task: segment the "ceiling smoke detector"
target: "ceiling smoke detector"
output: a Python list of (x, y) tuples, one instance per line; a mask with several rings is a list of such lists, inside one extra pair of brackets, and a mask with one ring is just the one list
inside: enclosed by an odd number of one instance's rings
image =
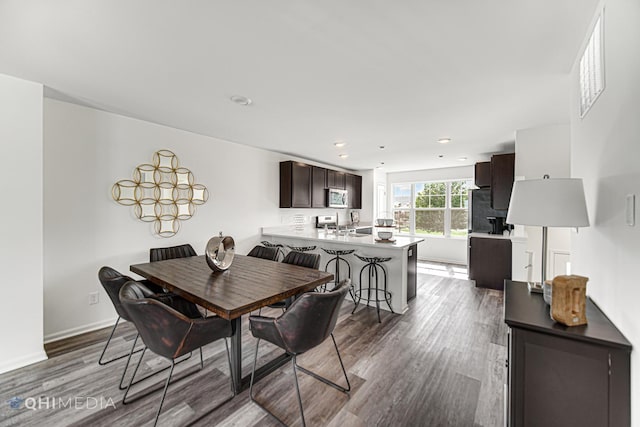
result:
[(348, 158), (348, 154), (340, 154), (339, 157), (343, 159), (344, 159)]
[(230, 97), (230, 100), (235, 103), (244, 106), (248, 106), (252, 104), (252, 100), (244, 96), (235, 95)]
[(343, 147), (347, 144), (343, 141), (336, 141), (334, 144), (335, 147)]

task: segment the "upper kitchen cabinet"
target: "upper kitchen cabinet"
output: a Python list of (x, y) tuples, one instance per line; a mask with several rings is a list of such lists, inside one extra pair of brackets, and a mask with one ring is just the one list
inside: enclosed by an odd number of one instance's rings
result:
[(362, 209), (362, 177), (358, 175), (346, 174), (346, 188), (348, 195), (348, 207), (355, 209)]
[(498, 210), (508, 210), (514, 178), (515, 160), (515, 154), (511, 153), (491, 156), (491, 208)]
[(329, 188), (346, 189), (346, 173), (328, 169), (327, 172), (327, 187)]
[(480, 162), (475, 164), (474, 182), (477, 187), (483, 188), (491, 186), (491, 162)]
[(303, 163), (291, 161), (280, 162), (280, 208), (308, 208), (312, 206), (312, 166)]
[(282, 161), (280, 165), (280, 208), (324, 208), (328, 207), (327, 194), (327, 188), (347, 189), (348, 193), (348, 208), (362, 209), (362, 176), (355, 175), (294, 161)]
[(327, 206), (326, 194), (327, 182), (327, 169), (320, 167), (312, 166), (312, 203), (311, 207), (318, 208), (322, 208)]

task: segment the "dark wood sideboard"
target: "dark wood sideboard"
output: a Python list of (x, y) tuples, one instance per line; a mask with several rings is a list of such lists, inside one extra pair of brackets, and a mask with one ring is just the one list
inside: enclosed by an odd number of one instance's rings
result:
[(599, 426), (630, 426), (630, 362), (631, 344), (591, 300), (587, 301), (587, 325), (570, 327), (554, 322), (549, 315), (549, 306), (544, 303), (541, 294), (529, 294), (526, 283), (505, 280), (504, 299), (504, 319), (509, 328), (507, 365), (508, 369), (507, 425), (511, 427), (532, 426)]

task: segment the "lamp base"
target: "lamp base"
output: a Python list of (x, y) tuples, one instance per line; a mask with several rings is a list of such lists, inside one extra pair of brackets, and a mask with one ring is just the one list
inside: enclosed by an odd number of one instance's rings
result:
[(528, 282), (527, 285), (528, 285), (528, 289), (530, 293), (543, 293), (543, 288), (541, 283), (539, 282)]

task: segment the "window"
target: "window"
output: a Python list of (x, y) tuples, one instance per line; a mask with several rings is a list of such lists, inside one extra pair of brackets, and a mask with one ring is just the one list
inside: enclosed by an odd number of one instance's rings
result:
[(449, 237), (466, 237), (468, 226), (468, 181), (459, 181), (410, 183), (394, 184), (392, 192), (394, 218), (400, 233)]
[(590, 37), (580, 60), (579, 69), (580, 97), (580, 114), (583, 118), (604, 89), (604, 76), (602, 30), (602, 14), (597, 19)]

